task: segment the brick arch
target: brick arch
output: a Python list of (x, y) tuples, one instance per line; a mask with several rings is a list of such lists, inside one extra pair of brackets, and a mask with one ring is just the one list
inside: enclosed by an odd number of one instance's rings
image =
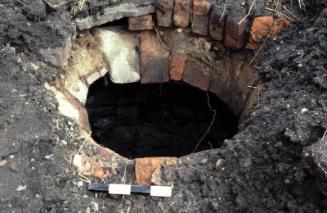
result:
[[(159, 41), (157, 34), (151, 31), (145, 31), (140, 34), (133, 34), (125, 30), (108, 28), (106, 29), (99, 29), (95, 31), (94, 35), (89, 35), (76, 40), (77, 47), (74, 51), (70, 60), (69, 65), (65, 67), (64, 76), (56, 81), (50, 88), (58, 93), (61, 100), (66, 99), (64, 106), (69, 106), (80, 113), (72, 113), (73, 110), (62, 113), (78, 121), (83, 129), (89, 131), (85, 122), (87, 116), (83, 110), (89, 86), (98, 79), (107, 75), (114, 83), (130, 83), (139, 81), (143, 84), (160, 83), (164, 83), (170, 81), (182, 81), (193, 86), (205, 91), (209, 91), (217, 95), (222, 101), (226, 103), (235, 114), (245, 113), (252, 110), (251, 97), (257, 97), (257, 92), (254, 88), (259, 81), (257, 73), (249, 63), (254, 55), (249, 51), (231, 51), (218, 48), (218, 52), (221, 51), (222, 57), (216, 58), (217, 52), (212, 52), (213, 44), (201, 37), (195, 36), (191, 36), (189, 32), (182, 33), (176, 30), (170, 31), (166, 34), (175, 38), (173, 42), (164, 47), (163, 41)], [(104, 51), (105, 47), (112, 46), (118, 43), (120, 44), (118, 50)], [(126, 59), (140, 63), (129, 63), (129, 68), (124, 62), (122, 68), (120, 63)], [(135, 58), (129, 57), (132, 55), (125, 55), (126, 51), (133, 51), (138, 54), (132, 54)], [(169, 47), (179, 47), (173, 49), (171, 52)], [(59, 107), (63, 110), (68, 109), (67, 107)], [(186, 41), (185, 36), (191, 38)], [(114, 39), (107, 39), (108, 36)], [(201, 50), (195, 53), (194, 50)], [(116, 55), (124, 55), (119, 57)]]

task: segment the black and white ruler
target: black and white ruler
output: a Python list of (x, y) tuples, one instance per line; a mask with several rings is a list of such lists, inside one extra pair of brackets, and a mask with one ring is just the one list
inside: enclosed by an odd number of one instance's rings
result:
[(152, 196), (159, 197), (171, 197), (172, 195), (172, 187), (170, 186), (151, 186), (139, 185), (119, 184), (107, 184), (99, 182), (89, 183), (88, 189), (89, 191), (100, 192), (108, 192), (109, 194), (124, 195), (139, 194)]

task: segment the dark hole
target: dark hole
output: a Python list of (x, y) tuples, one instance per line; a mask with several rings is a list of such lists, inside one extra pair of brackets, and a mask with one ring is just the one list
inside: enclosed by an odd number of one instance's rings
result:
[[(233, 136), (237, 131), (238, 117), (232, 114), (228, 107), (223, 103), (214, 95), (185, 84), (179, 83), (151, 84), (143, 85), (139, 83), (125, 84), (115, 84), (104, 79), (100, 79), (90, 86), (86, 106), (88, 113), (92, 131), (92, 135), (97, 142), (113, 150), (119, 154), (128, 158), (164, 156), (178, 157), (190, 154), (194, 152), (220, 147), (225, 139)], [(208, 132), (209, 127), (212, 122), (214, 113), (209, 107), (208, 102), (209, 99), (212, 109), (216, 110), (216, 116), (210, 129)]]
[(114, 20), (116, 21), (109, 22), (105, 24), (101, 25), (101, 27), (110, 27), (114, 26), (119, 27), (126, 27), (127, 30), (127, 27), (125, 26), (128, 26), (128, 18), (121, 18), (123, 19)]

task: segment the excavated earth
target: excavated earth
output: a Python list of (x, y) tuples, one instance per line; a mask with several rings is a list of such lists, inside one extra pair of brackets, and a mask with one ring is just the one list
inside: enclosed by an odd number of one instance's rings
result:
[[(221, 148), (204, 151), (180, 158), (174, 174), (173, 196), (169, 198), (151, 198), (144, 196), (110, 196), (106, 194), (97, 194), (87, 191), (87, 187), (70, 163), (69, 155), (81, 147), (83, 141), (79, 136), (79, 129), (76, 124), (58, 113), (56, 100), (51, 92), (45, 89), (44, 83), (55, 80), (60, 72), (57, 66), (65, 61), (55, 59), (48, 51), (48, 47), (59, 47), (70, 42), (68, 38), (74, 39), (77, 30), (71, 25), (73, 9), (56, 10), (58, 1), (24, 0), (1, 0), (0, 5), (0, 204), (0, 212), (183, 212), (327, 212), (326, 183), (324, 168), (326, 168), (327, 138), (324, 134), (327, 127), (327, 9), (323, 1), (305, 1), (307, 11), (296, 25), (284, 31), (275, 39), (267, 42), (259, 70), (263, 85), (259, 93), (260, 101), (247, 126), (230, 140), (226, 140)], [(77, 16), (84, 16), (100, 8), (104, 1), (98, 1), (98, 5)], [(116, 177), (111, 181), (118, 182), (134, 177)], [(132, 175), (133, 167), (127, 166), (127, 173)], [(116, 171), (122, 175), (125, 171)]]

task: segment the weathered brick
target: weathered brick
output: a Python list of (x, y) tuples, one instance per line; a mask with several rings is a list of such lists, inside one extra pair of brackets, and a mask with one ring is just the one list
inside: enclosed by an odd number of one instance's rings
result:
[(227, 16), (226, 24), (225, 29), (225, 34), (224, 43), (226, 47), (234, 49), (240, 49), (245, 46), (246, 42), (247, 35), (246, 34), (246, 29), (249, 23), (249, 22), (248, 18), (241, 22), (239, 22), (240, 20), (235, 19), (231, 16)]
[(193, 3), (193, 7), (192, 26), (192, 31), (197, 34), (205, 36), (209, 35), (208, 34), (209, 22), (209, 18), (210, 12), (212, 5), (212, 0), (194, 0)]
[(235, 0), (228, 3), (227, 8), (227, 16), (225, 26), (225, 32), (224, 43), (226, 47), (234, 49), (239, 49), (245, 46), (247, 38), (247, 31), (249, 31), (249, 26), (250, 22), (248, 18), (244, 18), (247, 16), (247, 8), (242, 3), (244, 2), (241, 0)]
[(191, 0), (177, 0), (175, 1), (174, 12), (174, 18), (173, 16), (174, 25), (177, 27), (183, 28), (187, 28), (188, 27), (190, 22), (191, 4)]
[(156, 11), (157, 21), (157, 25), (163, 27), (171, 27), (173, 22), (173, 16), (174, 4), (174, 0), (157, 0), (157, 7)]
[(223, 58), (225, 59), (216, 62), (217, 64), (217, 69), (213, 71), (212, 78), (212, 79), (210, 83), (209, 91), (217, 95), (223, 102), (229, 106), (233, 97), (232, 95), (232, 91), (230, 83), (232, 81), (231, 77), (231, 73), (232, 71), (230, 67), (231, 62), (230, 58)]
[(186, 63), (187, 59), (186, 55), (184, 54), (173, 52), (171, 55), (170, 65), (169, 66), (169, 70), (170, 80), (172, 80), (179, 81), (183, 79), (183, 76)]
[(234, 64), (238, 63), (242, 66), (239, 68), (240, 72), (237, 77), (236, 83), (237, 89), (241, 92), (241, 96), (239, 97), (241, 105), (244, 105), (248, 97), (251, 90), (252, 90), (251, 86), (252, 86), (259, 81), (258, 71), (257, 73), (250, 63), (254, 56), (252, 53), (248, 53), (244, 52), (244, 54), (245, 58), (240, 60), (241, 59), (234, 59)]
[(146, 185), (151, 185), (151, 180), (152, 174), (157, 170), (161, 171), (160, 170), (161, 165), (164, 163), (165, 158), (161, 157), (156, 157), (158, 158), (141, 158), (135, 159), (135, 170), (136, 182), (137, 184)]
[(145, 84), (148, 83), (159, 83), (168, 82), (169, 80), (168, 65), (169, 67), (169, 53), (163, 46), (158, 39), (155, 33), (149, 31), (145, 31), (140, 36), (140, 54), (141, 60), (140, 58), (141, 64), (141, 83)]
[(209, 88), (210, 83), (211, 79), (211, 74), (207, 72), (199, 65), (195, 62), (191, 60), (187, 60), (184, 72), (183, 81), (191, 85), (199, 88), (205, 91), (207, 91)]
[(216, 3), (213, 7), (210, 17), (209, 26), (209, 34), (211, 37), (212, 38), (216, 40), (223, 40), (225, 23), (224, 4), (221, 3), (221, 4)]
[[(249, 62), (246, 61), (246, 52), (241, 51), (243, 52), (235, 52), (231, 56), (227, 61), (226, 64), (231, 76), (230, 75), (230, 79), (229, 90), (232, 98), (231, 99), (229, 105), (230, 108), (234, 114), (239, 114), (242, 110), (244, 106), (245, 102), (245, 98), (244, 97), (247, 89), (249, 89), (246, 87), (251, 85), (246, 85), (242, 88), (243, 83), (247, 83), (247, 81), (245, 78), (242, 82), (242, 78), (246, 77), (243, 72), (243, 67), (249, 66)], [(241, 79), (240, 83), (238, 80)]]
[(91, 157), (84, 155), (77, 154), (73, 154), (72, 159), (72, 165), (74, 165), (77, 169), (79, 173), (85, 176), (90, 176), (95, 178), (102, 179), (106, 177), (107, 175), (107, 173), (101, 161), (95, 156), (91, 156)]
[(278, 20), (272, 16), (263, 16), (261, 17), (255, 17), (252, 24), (249, 39), (246, 47), (250, 49), (254, 49), (259, 48), (262, 42), (268, 37), (272, 37), (277, 36), (277, 35), (282, 29), (286, 28), (291, 24), (289, 20), (284, 19), (280, 19)]
[(163, 181), (161, 169), (163, 167), (169, 170), (171, 170), (176, 167), (177, 163), (177, 162), (176, 158), (160, 157), (150, 157), (146, 158), (136, 158), (135, 161), (135, 168), (136, 184), (144, 185), (159, 184), (166, 184), (171, 181), (173, 181), (169, 178), (164, 181)]
[(248, 69), (250, 67), (247, 63), (246, 65), (244, 60), (240, 60), (234, 57), (232, 63), (234, 72), (232, 89), (231, 93), (233, 98), (231, 100), (230, 107), (234, 114), (238, 114), (241, 113), (245, 105), (245, 102), (250, 88), (247, 86), (251, 86), (250, 82), (250, 78), (249, 80), (246, 75), (250, 73), (247, 71), (253, 71)]
[(210, 86), (209, 91), (217, 95), (223, 102), (227, 104), (234, 114), (238, 114), (241, 113), (245, 105), (248, 96), (251, 89), (249, 86), (251, 86), (258, 80), (258, 76), (249, 63), (251, 59), (250, 55), (248, 56), (246, 50), (241, 52), (236, 52), (229, 56), (225, 56), (222, 60), (218, 61), (216, 67), (218, 68), (213, 72), (212, 79)]
[(143, 15), (145, 16), (134, 17), (130, 17), (128, 20), (128, 29), (132, 31), (145, 30), (149, 30), (153, 29), (153, 20), (152, 15)]

